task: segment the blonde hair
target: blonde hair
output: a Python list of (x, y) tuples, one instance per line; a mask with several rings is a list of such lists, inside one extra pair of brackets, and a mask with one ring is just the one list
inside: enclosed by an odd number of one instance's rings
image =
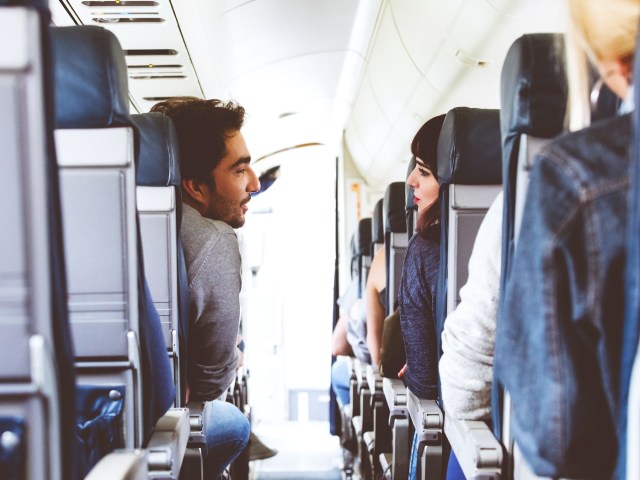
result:
[(640, 0), (567, 0), (569, 23), (566, 38), (567, 71), (569, 78), (569, 102), (570, 128), (574, 130), (590, 124), (590, 92), (589, 63), (596, 68), (601, 61), (616, 61), (631, 62), (635, 51), (638, 22), (640, 15)]

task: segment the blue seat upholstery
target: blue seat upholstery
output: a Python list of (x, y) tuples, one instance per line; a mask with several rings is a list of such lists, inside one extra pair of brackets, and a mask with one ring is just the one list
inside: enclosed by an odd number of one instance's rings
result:
[(384, 232), (387, 296), (385, 308), (387, 316), (395, 310), (405, 254), (408, 241), (406, 236), (407, 228), (405, 213), (406, 198), (405, 193), (405, 182), (393, 182), (386, 188), (383, 204)]
[[(450, 110), (446, 115), (439, 138), (437, 152), (438, 160), (439, 201), (441, 212), (441, 249), (436, 302), (436, 337), (439, 355), (441, 355), (441, 336), (446, 316), (453, 306), (457, 305), (458, 290), (448, 292), (450, 282), (449, 275), (455, 275), (456, 290), (466, 282), (468, 260), (478, 228), (491, 202), (498, 192), (493, 189), (484, 190), (488, 186), (499, 186), (501, 182), (501, 158), (499, 116), (498, 110), (475, 109), (461, 107)], [(464, 210), (466, 201), (472, 204), (481, 197), (489, 195), (481, 203), (485, 205), (484, 209), (472, 208), (466, 216), (467, 224), (457, 237), (462, 242), (455, 257), (449, 258), (449, 228), (451, 211)], [(449, 271), (450, 260), (458, 263), (455, 271)], [(461, 190), (458, 186), (471, 188)]]
[[(173, 368), (177, 368), (177, 384), (180, 388), (178, 405), (183, 406), (186, 402), (186, 379), (187, 351), (186, 342), (188, 337), (189, 317), (189, 293), (188, 280), (180, 232), (182, 213), (182, 203), (178, 137), (173, 123), (169, 117), (160, 113), (147, 113), (131, 117), (138, 130), (139, 136), (139, 155), (136, 171), (136, 182), (137, 186), (156, 187), (171, 187), (173, 199), (175, 203), (175, 239), (170, 242), (175, 248), (175, 258), (159, 258), (160, 262), (172, 261), (176, 264), (171, 266), (171, 270), (175, 269), (177, 280), (177, 306), (169, 305), (170, 316), (177, 314), (177, 319), (170, 318), (169, 328), (177, 330), (177, 351), (171, 353), (179, 360)], [(174, 339), (165, 335), (170, 351)], [(158, 219), (164, 225), (168, 221), (164, 216)], [(170, 292), (175, 286), (167, 285)], [(157, 244), (160, 239), (151, 239)], [(153, 297), (156, 302), (162, 299)], [(149, 259), (145, 265), (149, 268)], [(160, 305), (155, 309), (160, 311)]]
[(57, 169), (53, 136), (53, 103), (51, 53), (48, 31), (50, 19), (47, 2), (39, 0), (25, 1), (0, 1), (0, 35), (7, 51), (12, 48), (23, 53), (8, 58), (0, 55), (2, 110), (0, 114), (0, 141), (3, 151), (0, 161), (0, 188), (3, 207), (0, 224), (3, 231), (0, 275), (3, 279), (0, 295), (0, 382), (3, 386), (0, 402), (3, 413), (0, 422), (0, 478), (25, 478), (26, 471), (35, 477), (76, 478), (75, 447), (75, 372), (73, 366), (74, 355), (66, 308), (66, 288), (59, 202)]
[[(505, 290), (510, 271), (528, 184), (528, 175), (534, 155), (547, 141), (561, 133), (564, 128), (568, 91), (566, 72), (557, 50), (563, 46), (562, 34), (525, 34), (514, 42), (508, 52), (503, 66), (501, 80), (501, 103), (503, 107), (500, 112), (501, 126), (504, 190), (501, 275), (501, 291)], [(501, 435), (502, 392), (496, 384), (494, 391), (493, 423), (495, 434)]]
[(372, 223), (372, 219), (368, 217), (362, 219), (358, 222), (358, 226), (354, 236), (355, 252), (357, 256), (359, 283), (358, 296), (362, 299), (371, 263), (371, 245)]
[[(416, 226), (417, 206), (414, 202), (414, 189), (407, 183), (405, 183), (405, 215), (407, 227), (407, 234), (409, 239), (413, 236)], [(409, 162), (407, 170), (407, 179), (414, 169), (416, 165), (416, 161), (415, 156), (412, 156)]]
[[(132, 402), (139, 407), (125, 414), (125, 419), (133, 417), (136, 423), (134, 439), (127, 440), (127, 445), (143, 446), (150, 437), (155, 423), (174, 402), (174, 389), (158, 316), (146, 286), (139, 233), (135, 211), (135, 188), (125, 160), (113, 159), (118, 164), (110, 176), (103, 166), (97, 169), (90, 163), (97, 159), (87, 158), (85, 164), (78, 165), (79, 159), (73, 158), (73, 167), (68, 167), (69, 158), (65, 158), (62, 164), (62, 192), (65, 223), (65, 244), (71, 242), (81, 248), (67, 248), (67, 264), (72, 265), (69, 297), (72, 325), (77, 348), (77, 365), (84, 373), (83, 383), (91, 384), (97, 380), (96, 369), (117, 369), (118, 361), (134, 361), (136, 344), (140, 354), (139, 376), (125, 393), (125, 406), (141, 389), (141, 397)], [(114, 34), (98, 27), (83, 27), (52, 28), (55, 64), (57, 148), (86, 149), (96, 153), (107, 149), (112, 145), (87, 145), (86, 135), (103, 135), (108, 132), (123, 133), (123, 153), (130, 154), (137, 139), (135, 127), (128, 113), (128, 89), (124, 55)], [(129, 276), (121, 302), (122, 310), (112, 312), (113, 294), (108, 290), (101, 296), (96, 295), (89, 305), (85, 304), (84, 280), (99, 283), (106, 274), (114, 271), (115, 264), (101, 265), (117, 245), (108, 244), (109, 250), (101, 250), (99, 239), (91, 229), (100, 229), (101, 222), (111, 215), (124, 215), (120, 207), (126, 209), (128, 220), (120, 222), (123, 256), (123, 273)], [(110, 194), (116, 184), (115, 196), (100, 199), (110, 212), (89, 209), (83, 200), (96, 200), (97, 195), (87, 195), (88, 189), (95, 188), (102, 185), (100, 192)], [(113, 337), (103, 337), (103, 342), (96, 342), (100, 331), (112, 332)], [(123, 319), (116, 322), (103, 322), (104, 315)], [(103, 386), (114, 380), (113, 372), (109, 380), (104, 379), (98, 382)], [(94, 310), (104, 304), (104, 313), (96, 315)], [(74, 135), (85, 142), (74, 142), (66, 135)]]
[(557, 50), (562, 41), (562, 34), (528, 34), (520, 37), (513, 43), (508, 52), (502, 69), (501, 86), (501, 102), (502, 108), (500, 114), (502, 145), (504, 198), (503, 231), (503, 250), (501, 283), (503, 287), (510, 270), (510, 264), (514, 249), (516, 214), (516, 188), (519, 155), (530, 145), (525, 144), (527, 137), (550, 139), (563, 131), (567, 101), (567, 82), (565, 72)]

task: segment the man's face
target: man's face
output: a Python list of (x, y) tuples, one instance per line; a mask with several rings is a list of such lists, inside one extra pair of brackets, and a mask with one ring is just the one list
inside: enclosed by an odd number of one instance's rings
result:
[(244, 225), (246, 212), (248, 208), (246, 204), (250, 201), (252, 192), (257, 192), (260, 188), (260, 182), (255, 172), (250, 166), (250, 155), (242, 134), (238, 131), (232, 134), (225, 142), (227, 153), (211, 173), (212, 184), (208, 185), (208, 193), (203, 216), (216, 220), (222, 220), (233, 228), (238, 228)]

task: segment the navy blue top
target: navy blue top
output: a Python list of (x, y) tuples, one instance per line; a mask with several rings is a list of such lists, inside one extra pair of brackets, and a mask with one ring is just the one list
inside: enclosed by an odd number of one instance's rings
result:
[[(438, 399), (438, 358), (435, 323), (435, 307), (440, 249), (439, 241), (426, 239), (417, 234), (410, 239), (404, 264), (398, 299), (400, 310), (400, 322), (406, 350), (407, 371), (404, 378), (406, 384), (414, 394), (421, 398), (430, 399)], [(433, 235), (438, 240), (440, 235)], [(431, 228), (439, 228), (438, 225)]]

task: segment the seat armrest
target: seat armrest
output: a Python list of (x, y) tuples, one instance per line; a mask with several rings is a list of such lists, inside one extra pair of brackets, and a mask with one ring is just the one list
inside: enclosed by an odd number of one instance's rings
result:
[(441, 430), (443, 427), (444, 414), (438, 405), (435, 400), (420, 399), (407, 388), (407, 405), (411, 419), (416, 431), (429, 430)]
[(379, 456), (379, 460), (382, 472), (382, 476), (387, 480), (392, 480), (393, 476), (392, 471), (392, 454), (388, 453), (381, 453)]
[(201, 401), (195, 402), (191, 400), (188, 405), (189, 415), (189, 421), (190, 431), (189, 435), (188, 448), (198, 448), (202, 450), (203, 457), (207, 455), (206, 439), (203, 432), (203, 413), (206, 403), (207, 402)]
[(189, 439), (190, 432), (189, 411), (185, 408), (172, 408), (166, 412), (164, 416), (160, 418), (156, 424), (153, 434), (147, 446), (149, 462), (149, 478), (178, 478), (178, 477)]
[(377, 369), (371, 365), (366, 365), (366, 381), (372, 394), (373, 395), (381, 392), (382, 388), (382, 377), (379, 373)]
[(365, 445), (366, 445), (368, 453), (371, 455), (373, 455), (375, 448), (375, 433), (373, 432), (364, 432), (363, 435), (363, 440)]
[(147, 480), (149, 477), (147, 451), (143, 450), (116, 450), (101, 459), (92, 469), (85, 478), (85, 480)]
[(395, 419), (408, 417), (407, 400), (407, 390), (402, 380), (398, 379), (383, 378), (382, 384), (384, 396), (390, 412), (389, 423), (392, 427)]
[(482, 421), (460, 420), (445, 415), (444, 431), (464, 473), (467, 479), (494, 478), (500, 478), (503, 455), (502, 447), (487, 424)]

